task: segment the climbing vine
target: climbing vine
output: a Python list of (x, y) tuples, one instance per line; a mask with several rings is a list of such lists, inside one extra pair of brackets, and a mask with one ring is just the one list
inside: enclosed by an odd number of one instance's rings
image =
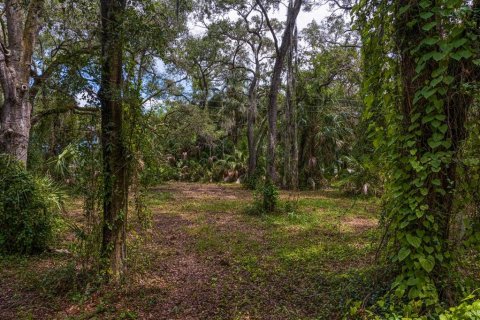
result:
[(363, 88), (366, 107), (365, 117), (371, 121), (370, 129), (377, 151), (383, 153), (387, 171), (388, 183), (385, 198), (385, 223), (390, 242), (391, 261), (398, 266), (398, 275), (392, 285), (392, 290), (397, 298), (410, 301), (409, 308), (417, 312), (451, 297), (447, 274), (451, 270), (452, 254), (449, 243), (457, 174), (457, 158), (460, 147), (468, 133), (465, 128), (466, 116), (469, 108), (474, 102), (476, 73), (478, 66), (476, 7), (459, 0), (383, 1), (376, 3), (366, 0), (357, 5), (357, 25), (362, 33), (365, 75)]

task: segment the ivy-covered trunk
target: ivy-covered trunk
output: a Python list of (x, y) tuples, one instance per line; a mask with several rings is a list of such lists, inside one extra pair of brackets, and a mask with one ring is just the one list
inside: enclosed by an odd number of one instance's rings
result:
[(367, 0), (361, 3), (358, 8), (359, 24), (362, 28), (365, 75), (364, 88), (367, 116), (376, 124), (371, 126), (377, 136), (375, 143), (380, 151), (384, 152), (389, 168), (386, 199), (387, 224), (393, 250), (392, 260), (398, 267), (398, 275), (392, 286), (397, 297), (414, 303), (409, 306), (421, 311), (423, 307), (443, 301), (452, 302), (451, 263), (453, 258), (450, 233), (455, 212), (455, 194), (459, 151), (467, 135), (465, 127), (467, 111), (474, 101), (475, 89), (472, 84), (478, 81), (478, 67), (474, 64), (479, 55), (477, 42), (478, 26), (475, 17), (477, 0), (472, 7), (466, 7), (464, 1), (446, 0), (434, 2), (427, 0), (405, 0), (373, 2)]
[(101, 253), (103, 266), (107, 277), (116, 281), (122, 276), (125, 270), (126, 246), (127, 200), (128, 187), (127, 180), (127, 160), (123, 134), (122, 85), (123, 51), (121, 27), (126, 0), (101, 0), (102, 34), (101, 33), (102, 53), (101, 59), (102, 67), (101, 87), (99, 93), (101, 104), (101, 109), (103, 168), (103, 217)]
[(398, 124), (394, 125), (397, 134), (393, 137), (391, 195), (389, 208), (396, 241), (400, 249), (394, 260), (400, 264), (402, 272), (394, 285), (399, 295), (407, 294), (410, 299), (421, 299), (427, 304), (437, 302), (438, 296), (449, 301), (450, 284), (448, 278), (451, 256), (449, 243), (451, 223), (453, 215), (454, 192), (457, 178), (456, 171), (457, 156), (461, 144), (466, 138), (465, 125), (467, 109), (473, 102), (472, 94), (463, 88), (466, 79), (465, 68), (468, 64), (470, 42), (464, 25), (451, 23), (451, 18), (459, 13), (455, 11), (460, 2), (448, 1), (441, 5), (427, 0), (415, 1), (400, 0), (397, 5), (396, 20), (394, 24), (396, 44), (399, 50), (400, 98), (398, 112)]

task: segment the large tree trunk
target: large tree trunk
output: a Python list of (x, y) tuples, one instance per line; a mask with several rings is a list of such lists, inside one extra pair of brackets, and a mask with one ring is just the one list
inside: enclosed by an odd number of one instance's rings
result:
[(6, 0), (5, 5), (7, 28), (7, 40), (0, 36), (0, 80), (3, 92), (4, 102), (0, 112), (0, 152), (8, 154), (25, 163), (27, 159), (32, 107), (29, 96), (30, 67), (39, 27), (39, 17), (43, 10), (44, 0), (30, 0), (25, 16), (24, 2), (19, 0)]
[(102, 74), (99, 95), (101, 106), (103, 169), (104, 185), (102, 243), (101, 251), (104, 269), (111, 280), (118, 281), (125, 271), (126, 247), (127, 197), (128, 188), (127, 181), (127, 168), (126, 149), (123, 139), (122, 124), (123, 120), (122, 101), (122, 89), (123, 43), (121, 27), (126, 0), (101, 0), (102, 33), (101, 37), (102, 49)]
[[(424, 39), (435, 36), (440, 33), (440, 25), (429, 31), (424, 30), (420, 17), (423, 9), (415, 2), (404, 0), (399, 3), (399, 8), (404, 7), (410, 8), (395, 22), (396, 43), (399, 50), (402, 99), (397, 112), (403, 116), (400, 134), (408, 143), (403, 142), (397, 146), (398, 157), (394, 163), (398, 172), (402, 174), (395, 183), (402, 188), (403, 193), (394, 204), (399, 207), (411, 199), (418, 201), (417, 207), (424, 208), (421, 216), (407, 204), (404, 209), (395, 211), (394, 226), (402, 231), (401, 235), (406, 233), (427, 235), (422, 240), (422, 247), (436, 245), (436, 255), (448, 253), (450, 249), (450, 230), (454, 213), (454, 204), (456, 183), (458, 179), (457, 171), (458, 153), (467, 135), (465, 125), (467, 112), (475, 98), (471, 91), (465, 90), (465, 83), (478, 80), (468, 78), (479, 69), (467, 60), (457, 60), (449, 58), (439, 61), (430, 58), (423, 69), (416, 68), (422, 53), (414, 50), (423, 44)], [(436, 262), (434, 268), (428, 276), (434, 281), (441, 296), (450, 303), (449, 285), (443, 285), (448, 282), (449, 263), (447, 257)], [(437, 85), (434, 97), (436, 100), (421, 97), (417, 98), (427, 84), (437, 77), (434, 72), (440, 68), (440, 63), (446, 65), (445, 74), (453, 79), (447, 86), (442, 83)], [(429, 163), (419, 170), (411, 164), (417, 161), (423, 165), (423, 159), (444, 154), (448, 155), (436, 165)], [(417, 272), (414, 264), (402, 262), (402, 272)], [(418, 217), (430, 216), (435, 222), (435, 227)], [(440, 121), (434, 124), (425, 120), (434, 116)], [(400, 236), (396, 239), (401, 243), (407, 241)], [(415, 135), (411, 135), (412, 127), (416, 128)], [(439, 141), (438, 145), (433, 144), (434, 138)], [(410, 21), (420, 21), (412, 25)], [(409, 148), (415, 148), (413, 152), (409, 152)], [(411, 256), (415, 258), (413, 248)], [(435, 22), (435, 15), (430, 19)], [(441, 126), (447, 129), (441, 131)], [(405, 226), (399, 227), (402, 222)]]
[(30, 128), (31, 105), (27, 99), (21, 97), (21, 100), (5, 100), (1, 112), (0, 152), (8, 154), (12, 156), (16, 159), (26, 164), (27, 159)]
[(277, 133), (277, 105), (278, 93), (281, 81), (281, 76), (286, 55), (291, 44), (292, 35), (298, 14), (300, 10), (303, 0), (295, 0), (294, 4), (289, 6), (288, 10), (286, 26), (282, 38), (282, 42), (280, 47), (277, 51), (270, 87), (267, 110), (268, 124), (268, 133), (266, 165), (266, 177), (268, 183), (276, 183), (275, 156)]

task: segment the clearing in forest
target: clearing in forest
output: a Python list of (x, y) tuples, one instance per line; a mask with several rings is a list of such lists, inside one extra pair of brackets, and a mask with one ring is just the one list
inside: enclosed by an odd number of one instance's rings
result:
[[(377, 227), (378, 210), (375, 199), (350, 198), (333, 191), (281, 193), (282, 203), (288, 202), (293, 209), (280, 214), (260, 217), (244, 214), (245, 209), (252, 200), (252, 193), (243, 189), (238, 185), (182, 183), (169, 183), (152, 189), (147, 198), (147, 206), (152, 214), (152, 225), (148, 232), (130, 232), (128, 281), (120, 287), (103, 287), (97, 290), (77, 284), (81, 282), (72, 280), (75, 271), (72, 254), (50, 253), (34, 257), (6, 258), (0, 262), (0, 319), (294, 319), (340, 319), (349, 301), (364, 300), (374, 285), (374, 257), (380, 232)], [(65, 246), (71, 245), (72, 237), (66, 234)]]

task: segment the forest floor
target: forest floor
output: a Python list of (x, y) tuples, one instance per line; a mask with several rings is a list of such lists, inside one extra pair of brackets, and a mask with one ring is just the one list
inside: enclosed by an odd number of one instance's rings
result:
[[(90, 285), (86, 286), (78, 276), (78, 260), (73, 253), (73, 235), (67, 231), (61, 245), (70, 251), (57, 251), (32, 257), (3, 257), (0, 262), (0, 319), (341, 319), (351, 301), (367, 300), (372, 287), (376, 285), (374, 257), (381, 234), (378, 227), (379, 206), (376, 199), (346, 197), (335, 191), (308, 191), (295, 193), (281, 192), (281, 204), (291, 208), (281, 213), (261, 217), (245, 214), (245, 208), (253, 202), (252, 191), (243, 190), (239, 185), (180, 183), (170, 183), (150, 189), (145, 204), (151, 213), (151, 224), (147, 231), (134, 226), (129, 232), (129, 263), (128, 280), (123, 285), (94, 288)], [(81, 202), (71, 200), (68, 218), (78, 222), (82, 215)], [(129, 218), (133, 222), (138, 218), (133, 216)]]

